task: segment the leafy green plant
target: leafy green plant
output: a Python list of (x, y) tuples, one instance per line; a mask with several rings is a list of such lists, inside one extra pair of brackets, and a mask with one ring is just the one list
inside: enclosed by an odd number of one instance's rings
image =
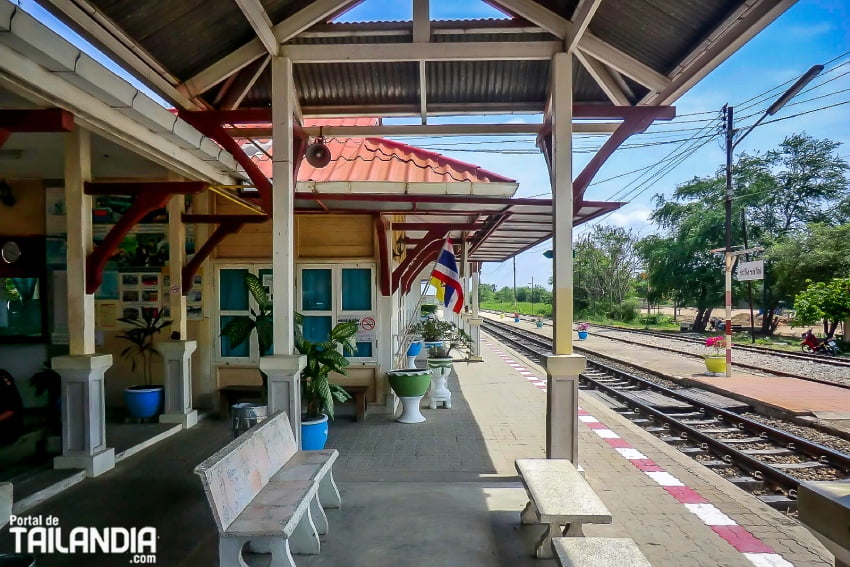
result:
[(235, 348), (249, 339), (252, 333), (256, 330), (260, 356), (267, 355), (271, 351), (273, 340), (272, 309), (272, 303), (264, 287), (258, 277), (250, 273), (245, 275), (245, 283), (257, 306), (257, 312), (253, 308), (249, 309), (250, 314), (245, 316), (237, 316), (231, 319), (221, 331), (221, 336), (227, 337), (231, 348)]
[(151, 369), (153, 355), (160, 355), (153, 345), (154, 336), (173, 323), (165, 318), (165, 312), (163, 308), (142, 308), (141, 313), (141, 319), (120, 318), (117, 320), (133, 327), (117, 337), (132, 343), (121, 352), (121, 356), (131, 360), (131, 368), (135, 372), (138, 364), (142, 369), (142, 373), (145, 385), (150, 386), (152, 382)]
[(315, 419), (326, 413), (330, 419), (334, 419), (334, 401), (342, 403), (351, 398), (341, 385), (330, 383), (329, 378), (331, 371), (347, 375), (348, 360), (342, 353), (356, 350), (355, 336), (358, 326), (356, 322), (350, 321), (337, 324), (331, 331), (328, 340), (320, 342), (312, 342), (304, 338), (302, 333), (303, 317), (300, 313), (295, 315), (297, 328), (295, 344), (297, 350), (307, 358), (306, 365), (301, 374), (302, 384), (302, 395), (304, 399), (307, 419)]
[[(342, 353), (355, 350), (354, 336), (358, 325), (354, 322), (347, 322), (336, 325), (325, 342), (310, 342), (303, 337), (303, 315), (295, 313), (295, 348), (308, 359), (301, 374), (302, 392), (307, 419), (318, 418), (324, 411), (332, 420), (334, 416), (334, 401), (343, 402), (350, 399), (350, 395), (340, 386), (329, 382), (329, 374), (334, 371), (346, 376), (349, 362)], [(245, 274), (245, 283), (257, 306), (257, 312), (252, 308), (249, 315), (235, 317), (229, 321), (221, 331), (221, 336), (228, 338), (231, 348), (236, 347), (248, 340), (252, 333), (256, 331), (260, 355), (270, 354), (273, 342), (273, 304), (259, 278), (252, 274)], [(266, 396), (268, 376), (260, 370), (263, 383), (262, 394)]]
[(455, 329), (455, 325), (448, 321), (432, 319), (418, 322), (413, 325), (410, 333), (422, 336), (424, 342), (437, 342), (451, 339)]

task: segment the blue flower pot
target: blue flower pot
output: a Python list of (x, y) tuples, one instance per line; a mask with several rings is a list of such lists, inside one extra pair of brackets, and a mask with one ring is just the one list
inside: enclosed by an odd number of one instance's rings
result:
[(578, 336), (579, 340), (586, 340), (588, 336), (588, 331), (578, 331)]
[(407, 350), (406, 356), (414, 356), (414, 357), (419, 355), (423, 347), (423, 341), (417, 341), (410, 344)]
[(128, 411), (131, 416), (137, 418), (150, 418), (160, 413), (163, 405), (164, 395), (164, 388), (161, 386), (150, 386), (138, 385), (129, 387), (124, 390), (124, 400)]
[(302, 450), (319, 450), (324, 448), (328, 437), (328, 415), (323, 415), (322, 417), (314, 420), (306, 421), (302, 418), (301, 429), (301, 446)]

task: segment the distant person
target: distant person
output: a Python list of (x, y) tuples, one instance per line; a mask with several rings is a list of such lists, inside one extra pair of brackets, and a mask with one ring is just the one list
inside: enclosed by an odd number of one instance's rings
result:
[(12, 376), (7, 371), (0, 369), (0, 446), (7, 445), (15, 442), (19, 438), (23, 431), (23, 403)]

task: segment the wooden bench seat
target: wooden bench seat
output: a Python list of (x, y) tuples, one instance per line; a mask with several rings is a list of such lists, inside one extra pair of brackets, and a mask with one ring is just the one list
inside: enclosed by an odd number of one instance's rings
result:
[(244, 567), (242, 553), (247, 544), (251, 551), (272, 554), (272, 567), (294, 567), (293, 554), (317, 554), (320, 550), (319, 534), (328, 533), (328, 522), (323, 508), (340, 507), (341, 500), (332, 475), (332, 466), (338, 455), (337, 450), (299, 451), (286, 414), (281, 411), (247, 431), (195, 468), (202, 482), (219, 531), (219, 559), (221, 567)]
[(552, 546), (557, 564), (562, 567), (651, 567), (651, 565), (642, 553), (634, 541), (628, 538), (610, 538), (588, 537), (577, 538), (571, 537), (552, 538)]
[(582, 523), (611, 523), (612, 517), (609, 511), (577, 469), (568, 459), (516, 459), (515, 464), (530, 500), (521, 514), (521, 523), (526, 524), (547, 524), (547, 528), (536, 545), (535, 554), (538, 558), (553, 558), (551, 541), (553, 537), (564, 536), (583, 536)]

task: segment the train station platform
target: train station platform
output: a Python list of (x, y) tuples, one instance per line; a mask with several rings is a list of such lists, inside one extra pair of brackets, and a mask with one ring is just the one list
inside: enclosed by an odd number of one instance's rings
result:
[[(456, 363), (449, 385), (453, 393), (453, 409), (422, 410), (427, 422), (413, 425), (400, 424), (383, 415), (371, 415), (359, 423), (340, 416), (332, 425), (328, 446), (341, 451), (334, 469), (343, 500), (342, 510), (328, 510), (329, 534), (322, 537), (322, 551), (317, 556), (295, 556), (300, 567), (402, 565), (477, 567), (492, 566), (518, 567), (554, 565), (554, 561), (533, 559), (533, 546), (543, 527), (520, 525), (518, 516), (527, 499), (513, 466), (514, 458), (544, 456), (545, 376), (542, 370), (487, 338), (482, 347), (484, 363)], [(655, 567), (831, 566), (831, 555), (796, 521), (768, 507), (607, 408), (590, 392), (581, 392), (580, 459), (588, 481), (613, 514), (613, 524), (584, 527), (588, 536), (631, 537)], [(155, 527), (157, 531), (157, 565), (184, 567), (217, 564), (217, 532), (201, 486), (191, 469), (229, 440), (229, 428), (226, 422), (204, 421), (192, 430), (180, 432), (152, 448), (122, 461), (114, 471), (85, 481), (25, 513), (34, 516), (54, 515), (66, 530), (79, 526)], [(38, 566), (107, 566), (128, 564), (128, 556), (89, 556), (52, 554), (38, 557)], [(11, 550), (12, 543), (7, 529), (0, 531), (0, 552)]]
[[(764, 374), (734, 366), (734, 349), (732, 377), (707, 375), (704, 364), (700, 359), (666, 352), (659, 356), (659, 351), (606, 338), (606, 329), (596, 329), (592, 328), (586, 340), (574, 342), (574, 347), (649, 369), (672, 377), (684, 385), (694, 385), (747, 403), (767, 413), (778, 417), (813, 416), (829, 422), (835, 428), (850, 431), (850, 389), (801, 379)], [(553, 330), (551, 326), (536, 328), (532, 322), (523, 320), (516, 324), (510, 319), (491, 314), (482, 314), (487, 318), (551, 337)]]

